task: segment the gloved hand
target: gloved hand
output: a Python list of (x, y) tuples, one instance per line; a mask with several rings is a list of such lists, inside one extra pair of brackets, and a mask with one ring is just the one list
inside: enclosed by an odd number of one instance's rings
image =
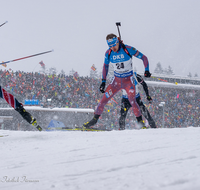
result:
[(105, 90), (106, 82), (105, 81), (101, 83), (100, 88), (99, 88), (102, 93), (106, 92), (103, 90)]
[(151, 77), (151, 73), (149, 71), (145, 71), (144, 76), (147, 77)]
[(150, 96), (147, 96), (147, 99), (149, 102), (151, 104), (153, 100), (152, 99)]

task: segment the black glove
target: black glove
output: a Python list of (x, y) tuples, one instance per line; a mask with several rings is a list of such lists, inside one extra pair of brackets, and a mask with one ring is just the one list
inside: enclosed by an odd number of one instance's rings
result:
[(151, 104), (153, 100), (152, 99), (150, 96), (147, 96), (147, 99), (149, 102)]
[(147, 77), (151, 77), (151, 73), (149, 71), (145, 71), (144, 76)]
[(104, 91), (106, 84), (106, 82), (102, 82), (99, 89), (101, 89), (99, 90), (103, 93), (106, 91)]

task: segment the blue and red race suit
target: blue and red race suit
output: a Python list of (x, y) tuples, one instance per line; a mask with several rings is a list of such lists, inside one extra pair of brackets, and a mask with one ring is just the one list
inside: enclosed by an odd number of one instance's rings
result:
[[(135, 93), (135, 86), (134, 82), (132, 78), (133, 74), (132, 64), (132, 60), (130, 56), (126, 53), (120, 43), (119, 48), (120, 49), (116, 52), (112, 51), (111, 52), (109, 57), (109, 53), (110, 49), (107, 50), (105, 54), (105, 58), (102, 75), (102, 81), (106, 81), (106, 79), (109, 67), (109, 64), (112, 64), (114, 68), (114, 77), (110, 84), (108, 86), (104, 94), (95, 111), (95, 114), (100, 115), (102, 114), (104, 107), (107, 103), (118, 91), (122, 89), (126, 90), (131, 106), (132, 104), (133, 111), (136, 117), (142, 116), (138, 105), (136, 102)], [(149, 71), (149, 65), (147, 57), (137, 50), (131, 46), (125, 45), (126, 48), (131, 56), (134, 56), (142, 60), (145, 67), (145, 71)]]
[(11, 94), (9, 93), (4, 89), (0, 86), (0, 98), (4, 99), (4, 101), (5, 99), (7, 103), (15, 109), (21, 105), (21, 103), (19, 103), (17, 99)]

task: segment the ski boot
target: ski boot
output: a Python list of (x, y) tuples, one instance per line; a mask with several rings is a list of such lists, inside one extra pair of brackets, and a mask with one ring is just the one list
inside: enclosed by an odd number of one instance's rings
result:
[(83, 124), (83, 128), (87, 129), (91, 128), (91, 126), (95, 125), (97, 122), (100, 116), (100, 115), (95, 114), (92, 120)]
[(136, 117), (138, 123), (139, 129), (147, 129), (143, 120), (142, 121), (142, 116), (138, 116), (140, 117)]
[(152, 121), (148, 121), (151, 128), (157, 128), (155, 123), (152, 119)]
[(125, 125), (125, 121), (129, 108), (131, 108), (131, 105), (128, 99), (123, 97), (121, 103), (121, 108), (120, 112), (119, 125), (119, 127), (120, 125), (119, 130), (124, 130), (126, 129)]
[(23, 105), (21, 105), (15, 109), (18, 113), (19, 111), (19, 113), (26, 121), (34, 126), (40, 131), (42, 131), (42, 129), (37, 123), (36, 119), (32, 116), (31, 115), (30, 113), (26, 111), (23, 107)]
[(42, 131), (42, 129), (37, 123), (37, 122), (35, 118), (31, 116), (32, 117), (32, 121), (29, 123), (36, 127), (39, 131)]
[(139, 124), (141, 127), (141, 129), (147, 129), (147, 126), (146, 128), (145, 124), (143, 120), (139, 122)]

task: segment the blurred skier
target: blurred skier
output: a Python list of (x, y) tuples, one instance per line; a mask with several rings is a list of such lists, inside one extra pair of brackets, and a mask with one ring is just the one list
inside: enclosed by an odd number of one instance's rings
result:
[[(150, 102), (148, 103), (152, 103), (152, 99), (150, 95), (149, 94), (148, 87), (146, 83), (140, 75), (135, 72), (133, 74), (133, 79), (135, 84), (136, 92), (136, 100), (140, 108), (140, 110), (142, 114), (147, 120), (151, 128), (156, 128), (156, 125), (154, 121), (149, 112), (143, 103), (141, 99), (138, 87), (138, 83), (140, 83), (142, 85), (146, 95), (147, 99)], [(121, 90), (123, 91), (123, 94), (121, 102), (121, 106), (119, 122), (119, 130), (124, 130), (125, 128), (125, 121), (129, 108), (133, 106), (129, 102), (127, 94), (125, 90)]]
[[(134, 56), (142, 60), (145, 67), (145, 71), (144, 75), (149, 78), (151, 75), (149, 71), (149, 63), (147, 57), (133, 47), (126, 45), (124, 45), (120, 39), (114, 34), (109, 34), (106, 38), (109, 48), (106, 52), (105, 55), (105, 59), (103, 67), (102, 78), (102, 83), (100, 86), (100, 91), (104, 94), (95, 111), (95, 114), (92, 120), (83, 124), (83, 128), (89, 128), (97, 123), (98, 120), (103, 111), (104, 107), (107, 103), (119, 90), (124, 89), (127, 93), (127, 95), (133, 108), (133, 111), (139, 124), (141, 125), (141, 128), (145, 128), (144, 122), (142, 119), (142, 117), (139, 106), (136, 102), (135, 93), (135, 87), (134, 83), (132, 79), (133, 74), (132, 63), (132, 56)], [(106, 79), (110, 62), (114, 67), (114, 76), (112, 81), (105, 90), (106, 83)]]
[(5, 99), (7, 103), (15, 109), (26, 121), (34, 126), (40, 131), (42, 131), (42, 128), (38, 125), (36, 120), (30, 113), (25, 110), (22, 104), (18, 102), (18, 101), (13, 95), (9, 93), (4, 89), (0, 86), (0, 98)]

